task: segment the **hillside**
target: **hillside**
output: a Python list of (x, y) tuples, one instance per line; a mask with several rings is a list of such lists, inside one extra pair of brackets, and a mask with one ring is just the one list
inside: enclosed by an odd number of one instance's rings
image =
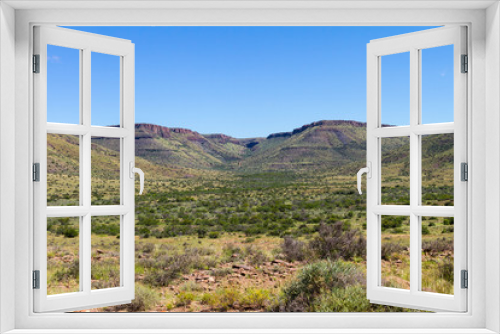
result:
[[(157, 163), (200, 169), (258, 170), (263, 169), (277, 170), (290, 169), (311, 169), (324, 168), (328, 166), (337, 166), (362, 159), (365, 155), (365, 123), (350, 121), (319, 121), (301, 127), (289, 132), (271, 134), (265, 138), (235, 138), (222, 134), (202, 134), (188, 129), (176, 128), (170, 128), (149, 124), (136, 124), (136, 155), (150, 161)], [(109, 145), (103, 140), (103, 145)]]
[[(289, 132), (273, 133), (266, 137), (248, 138), (235, 138), (222, 134), (202, 134), (188, 129), (178, 128), (171, 128), (150, 124), (136, 124), (136, 147), (137, 165), (155, 173), (159, 177), (174, 177), (197, 174), (196, 170), (223, 170), (240, 171), (285, 170), (304, 171), (334, 168), (343, 174), (352, 174), (362, 165), (366, 155), (366, 124), (354, 121), (332, 120), (324, 120), (305, 125)], [(450, 165), (453, 159), (453, 135), (440, 135), (423, 137), (423, 167), (430, 172), (443, 164)], [(55, 172), (62, 168), (74, 174), (78, 172), (77, 163), (78, 151), (76, 138), (62, 135), (51, 135), (49, 139), (49, 151), (56, 147), (60, 154), (55, 154), (49, 162), (49, 168)], [(383, 141), (382, 156), (383, 164), (408, 166), (409, 142), (403, 138), (390, 138)], [(113, 156), (109, 152), (117, 151), (118, 147), (116, 139), (102, 138), (93, 138), (93, 155)], [(93, 162), (101, 165), (103, 160), (99, 158)]]

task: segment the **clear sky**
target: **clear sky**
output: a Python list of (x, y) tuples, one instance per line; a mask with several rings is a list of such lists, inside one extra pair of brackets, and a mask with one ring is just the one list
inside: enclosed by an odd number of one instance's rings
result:
[[(78, 30), (127, 39), (135, 43), (136, 61), (136, 123), (152, 123), (170, 127), (184, 127), (203, 133), (222, 133), (241, 138), (263, 136), (276, 132), (288, 131), (314, 121), (326, 119), (345, 119), (366, 121), (366, 45), (370, 40), (427, 29), (429, 27), (70, 27)], [(424, 123), (453, 121), (453, 46), (422, 50), (422, 117)], [(78, 123), (78, 51), (51, 46), (48, 50), (48, 121)], [(118, 123), (119, 109), (119, 62), (116, 56), (92, 54), (92, 125), (110, 125)], [(395, 125), (406, 125), (409, 121), (409, 58), (407, 54), (382, 57), (382, 122)]]

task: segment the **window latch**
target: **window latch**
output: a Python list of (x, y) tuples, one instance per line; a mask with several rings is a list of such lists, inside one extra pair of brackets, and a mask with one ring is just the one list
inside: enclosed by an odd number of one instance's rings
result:
[(144, 188), (144, 172), (140, 169), (135, 167), (133, 162), (132, 160), (129, 164), (129, 175), (131, 179), (134, 179), (135, 177), (135, 173), (139, 174), (140, 180), (140, 190), (139, 194), (142, 195)]
[(362, 194), (361, 185), (361, 178), (364, 173), (368, 174), (367, 175), (367, 178), (370, 179), (371, 177), (371, 162), (367, 162), (367, 167), (362, 168), (358, 171), (357, 176), (357, 187), (359, 194)]

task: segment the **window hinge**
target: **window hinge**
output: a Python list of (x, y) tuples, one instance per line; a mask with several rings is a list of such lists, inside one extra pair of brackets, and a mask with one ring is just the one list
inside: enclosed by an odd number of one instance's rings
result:
[(33, 181), (35, 182), (39, 182), (40, 180), (40, 164), (38, 163), (34, 163), (33, 166)]
[(461, 270), (461, 288), (463, 289), (467, 289), (468, 287), (468, 271), (466, 270)]
[(33, 73), (40, 73), (40, 55), (36, 54), (34, 54), (33, 57)]
[(461, 57), (461, 73), (468, 73), (468, 55), (462, 54)]
[(32, 280), (33, 278), (33, 283), (32, 285), (33, 289), (40, 289), (40, 271), (38, 270), (34, 270)]
[(468, 181), (468, 164), (466, 163), (461, 163), (461, 181)]

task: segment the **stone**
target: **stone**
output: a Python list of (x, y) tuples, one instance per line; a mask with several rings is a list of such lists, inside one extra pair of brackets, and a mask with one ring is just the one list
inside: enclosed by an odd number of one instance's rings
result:
[(240, 264), (234, 264), (233, 263), (232, 268), (237, 269), (252, 270), (252, 268), (248, 266)]

